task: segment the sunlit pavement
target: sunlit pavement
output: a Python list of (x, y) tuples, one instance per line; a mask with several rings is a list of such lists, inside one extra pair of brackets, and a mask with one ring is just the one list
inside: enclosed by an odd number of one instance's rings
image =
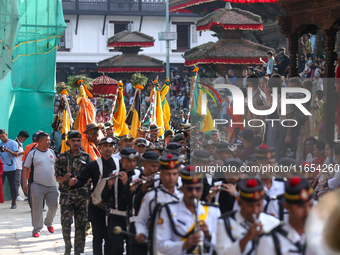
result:
[[(60, 212), (59, 208), (53, 224), (55, 231), (53, 234), (49, 233), (45, 225), (38, 238), (32, 237), (32, 230), (30, 208), (27, 202), (17, 202), (17, 209), (10, 209), (11, 205), (11, 201), (6, 201), (0, 205), (0, 255), (17, 254), (64, 254), (64, 244), (60, 221)], [(92, 235), (86, 236), (85, 254), (92, 255)], [(72, 225), (72, 245), (74, 241), (74, 225)], [(72, 247), (72, 255), (74, 251)], [(44, 211), (44, 218), (46, 214)]]

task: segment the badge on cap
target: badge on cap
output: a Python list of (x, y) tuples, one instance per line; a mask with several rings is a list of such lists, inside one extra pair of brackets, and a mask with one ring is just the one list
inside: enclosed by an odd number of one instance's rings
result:
[(306, 189), (302, 189), (299, 194), (300, 199), (305, 202), (306, 201), (307, 201), (309, 197), (308, 192)]
[(255, 200), (259, 200), (261, 197), (261, 195), (259, 191), (254, 191), (253, 196), (253, 197)]
[(106, 143), (112, 143), (113, 141), (114, 140), (110, 137), (109, 138), (108, 137), (106, 141), (108, 142)]
[(272, 158), (273, 156), (272, 152), (268, 151), (270, 152), (267, 152), (266, 157), (268, 159)]
[(176, 164), (172, 159), (168, 164), (168, 165), (172, 170), (176, 165)]
[(195, 174), (194, 176), (193, 174), (192, 181), (193, 183), (197, 183), (199, 180), (199, 178), (197, 174)]
[(135, 155), (134, 154), (130, 154), (128, 157), (131, 159), (134, 159), (135, 157)]

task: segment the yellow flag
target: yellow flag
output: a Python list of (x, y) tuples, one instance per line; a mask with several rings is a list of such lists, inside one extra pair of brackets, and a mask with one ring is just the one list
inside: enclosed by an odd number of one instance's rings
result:
[(163, 87), (161, 94), (161, 98), (162, 102), (163, 110), (164, 126), (165, 130), (169, 130), (170, 128), (169, 121), (170, 123), (171, 113), (170, 107), (169, 105), (166, 97), (168, 92), (170, 88), (171, 87), (165, 84)]
[(67, 139), (67, 135), (70, 130), (69, 118), (68, 114), (66, 110), (64, 110), (63, 113), (63, 118), (62, 135), (62, 141), (61, 152), (59, 153), (62, 153), (68, 150), (69, 150), (69, 145), (68, 147), (66, 143)]
[(161, 97), (160, 90), (157, 90), (156, 94), (157, 98), (156, 105), (156, 123), (160, 129), (159, 130), (159, 137), (161, 137), (164, 133), (164, 122), (163, 113)]
[(118, 93), (118, 97), (116, 102), (115, 111), (113, 114), (112, 121), (112, 122), (115, 126), (114, 125), (115, 132), (113, 133), (117, 136), (121, 136), (126, 135), (130, 132), (129, 131), (127, 124), (125, 123), (126, 117), (126, 108), (124, 100), (123, 91), (123, 87), (119, 86)]

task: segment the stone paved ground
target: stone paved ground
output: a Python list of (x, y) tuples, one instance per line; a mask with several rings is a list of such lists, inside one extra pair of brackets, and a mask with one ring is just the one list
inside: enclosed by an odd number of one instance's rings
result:
[[(0, 255), (19, 254), (64, 254), (64, 242), (62, 236), (60, 220), (60, 211), (59, 208), (54, 223), (55, 233), (53, 234), (49, 233), (46, 226), (43, 229), (39, 238), (32, 237), (32, 231), (30, 209), (27, 202), (17, 202), (17, 209), (10, 209), (11, 205), (11, 201), (6, 201), (0, 205)], [(92, 234), (86, 237), (85, 255), (92, 255)], [(72, 243), (74, 239), (74, 235), (72, 235)], [(74, 234), (74, 229), (72, 229), (72, 233)], [(44, 211), (44, 218), (46, 214)]]

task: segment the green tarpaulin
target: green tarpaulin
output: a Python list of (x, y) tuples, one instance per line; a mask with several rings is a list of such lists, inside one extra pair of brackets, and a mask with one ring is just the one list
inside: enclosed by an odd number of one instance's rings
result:
[(22, 130), (26, 130), (31, 134), (39, 130), (50, 132), (53, 114), (53, 104), (55, 92), (56, 53), (60, 38), (66, 26), (64, 20), (61, 0), (0, 0), (0, 99), (1, 103), (0, 112), (0, 128), (4, 128), (9, 131), (9, 137), (13, 138)]

